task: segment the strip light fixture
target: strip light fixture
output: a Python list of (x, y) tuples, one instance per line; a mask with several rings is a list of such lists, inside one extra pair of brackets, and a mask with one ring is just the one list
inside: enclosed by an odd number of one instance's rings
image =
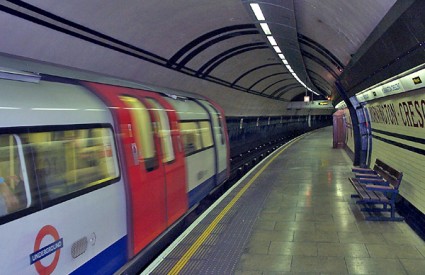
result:
[(260, 25), (263, 31), (266, 35), (271, 35), (271, 32), (267, 23), (260, 23)]
[(268, 36), (267, 37), (269, 41), (272, 46), (277, 46), (277, 43), (273, 36), (270, 35)]
[(276, 52), (283, 63), (288, 70), (299, 83), (309, 91), (317, 95), (319, 95), (319, 94), (311, 89), (302, 81), (300, 79), (289, 64), (287, 60), (281, 50), (272, 34), (268, 25), (265, 21), (265, 17), (258, 3), (250, 3), (250, 6), (254, 14), (258, 21), (260, 21), (260, 25), (264, 33), (275, 51)]

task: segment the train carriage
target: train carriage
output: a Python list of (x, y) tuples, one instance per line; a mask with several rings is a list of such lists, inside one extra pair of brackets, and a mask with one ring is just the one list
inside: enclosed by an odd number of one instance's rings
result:
[[(82, 267), (101, 271), (108, 266), (102, 266), (106, 261), (113, 260), (114, 268), (125, 263), (125, 255), (118, 252), (126, 247), (126, 203), (125, 190), (119, 166), (113, 118), (107, 107), (94, 95), (82, 87), (65, 83), (45, 82), (34, 83), (0, 80), (2, 101), (0, 108), (1, 176), (4, 180), (2, 198), (6, 201), (0, 221), (0, 241), (2, 245), (0, 267), (3, 273), (14, 274), (52, 273), (55, 269), (59, 273), (68, 273)], [(107, 226), (99, 226), (106, 221), (110, 221)]]
[(31, 82), (0, 79), (0, 170), (0, 242), (2, 246), (0, 268), (7, 273), (32, 274), (36, 272), (40, 274), (89, 273), (107, 274), (125, 266), (188, 211), (189, 207), (193, 206), (227, 178), (229, 169), (228, 157), (229, 153), (224, 115), (218, 106), (206, 99), (180, 93), (176, 96), (138, 88), (131, 88), (52, 77), (44, 77)]

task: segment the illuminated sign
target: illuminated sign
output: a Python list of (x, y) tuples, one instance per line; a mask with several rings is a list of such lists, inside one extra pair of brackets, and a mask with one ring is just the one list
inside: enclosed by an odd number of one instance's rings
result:
[(323, 102), (319, 102), (318, 105), (328, 105), (329, 103), (324, 101)]
[(417, 77), (415, 77), (412, 79), (415, 85), (422, 83), (422, 82), (419, 76)]
[(383, 86), (382, 88), (382, 92), (384, 93), (387, 93), (399, 90), (401, 89), (401, 87), (399, 83), (395, 83), (387, 86)]

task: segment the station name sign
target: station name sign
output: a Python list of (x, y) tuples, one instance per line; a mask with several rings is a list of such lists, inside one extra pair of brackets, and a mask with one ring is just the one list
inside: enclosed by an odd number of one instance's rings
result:
[(371, 106), (367, 106), (371, 117), (371, 121), (376, 123), (380, 123), (390, 125), (396, 125), (408, 127), (421, 128), (425, 128), (425, 98), (417, 97), (407, 99), (393, 102), (387, 102), (379, 104), (372, 104)]

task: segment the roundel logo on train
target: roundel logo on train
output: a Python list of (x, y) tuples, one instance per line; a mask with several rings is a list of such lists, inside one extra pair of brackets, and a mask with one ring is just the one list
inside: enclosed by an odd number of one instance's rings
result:
[[(36, 269), (39, 274), (51, 274), (57, 266), (60, 256), (60, 251), (63, 246), (63, 238), (61, 238), (56, 228), (51, 225), (46, 225), (42, 228), (41, 228), (36, 237), (34, 245), (34, 252), (30, 256), (30, 264), (35, 266)], [(41, 260), (54, 253), (53, 260), (48, 264), (44, 266)], [(42, 243), (45, 238), (49, 243), (41, 247)], [(53, 242), (49, 241), (49, 240), (53, 239)]]

